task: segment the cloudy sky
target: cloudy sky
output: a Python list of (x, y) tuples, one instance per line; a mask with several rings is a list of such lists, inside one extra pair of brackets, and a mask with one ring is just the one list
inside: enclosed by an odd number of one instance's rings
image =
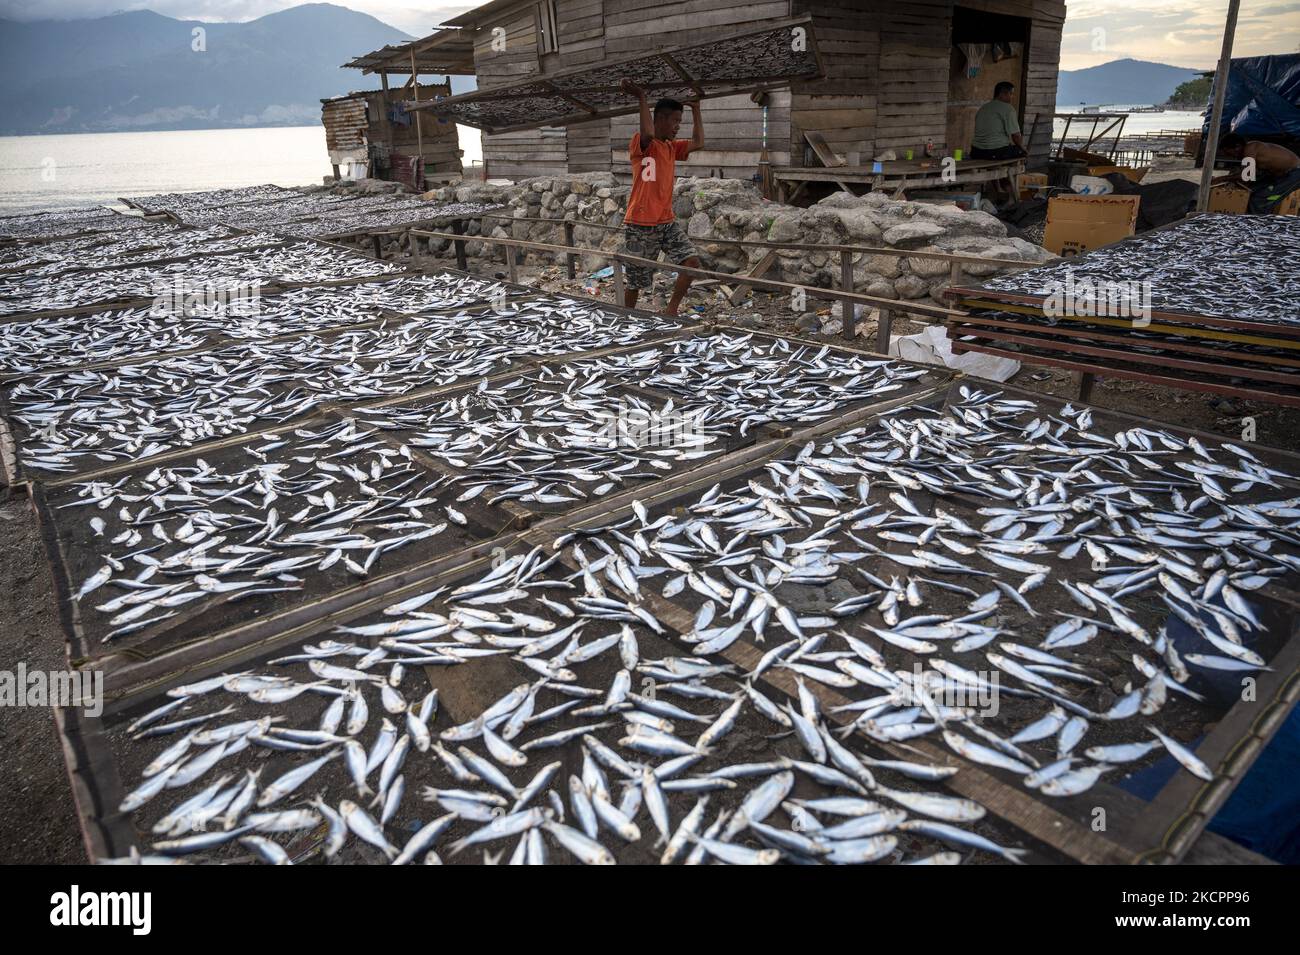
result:
[[(1227, 0), (1067, 0), (1069, 13), (1063, 39), (1062, 64), (1064, 69), (1077, 69), (1127, 57), (1195, 68), (1212, 68), (1219, 54)], [(182, 19), (217, 20), (247, 20), (294, 5), (294, 0), (0, 0), (0, 16), (16, 19), (76, 18), (102, 15), (124, 9), (148, 9)], [(1300, 50), (1300, 0), (1244, 0), (1233, 53), (1240, 56), (1288, 52)], [(475, 2), (445, 3), (434, 0), (349, 0), (341, 4), (370, 14), (414, 35), (427, 33), (442, 20), (479, 5)]]

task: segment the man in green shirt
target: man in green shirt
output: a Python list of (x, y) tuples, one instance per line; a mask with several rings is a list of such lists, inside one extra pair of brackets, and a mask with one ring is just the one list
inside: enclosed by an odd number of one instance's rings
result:
[(969, 156), (973, 159), (1012, 159), (1026, 156), (1016, 110), (1012, 103), (1013, 83), (1002, 81), (995, 86), (993, 99), (983, 105), (976, 114), (972, 146)]

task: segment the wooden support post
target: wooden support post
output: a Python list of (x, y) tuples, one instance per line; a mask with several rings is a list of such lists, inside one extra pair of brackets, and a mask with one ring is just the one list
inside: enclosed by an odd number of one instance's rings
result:
[(332, 168), (334, 179), (337, 181), (341, 180), (341, 175), (339, 165), (335, 163), (336, 164), (332, 164)]
[(876, 351), (881, 354), (888, 355), (889, 347), (891, 336), (893, 313), (889, 308), (879, 308)]
[(950, 282), (949, 287), (954, 288), (960, 286), (962, 279), (962, 266), (960, 262), (952, 262), (950, 272)]
[[(563, 225), (564, 241), (564, 245), (570, 247), (574, 247), (574, 224), (572, 220), (565, 220)], [(566, 274), (569, 279), (574, 279), (576, 276), (576, 254), (570, 252), (565, 254), (566, 262)]]
[[(453, 239), (457, 268), (463, 271), (467, 271), (466, 248), (465, 239)], [(457, 235), (463, 235), (465, 231), (464, 219), (455, 219), (451, 224), (452, 231)]]
[(1095, 375), (1090, 372), (1081, 372), (1079, 378), (1077, 400), (1084, 403), (1088, 403), (1091, 399), (1091, 395), (1095, 381)]
[[(842, 313), (842, 324), (841, 333), (843, 337), (851, 341), (856, 335), (855, 303), (848, 299), (841, 299)], [(840, 283), (842, 290), (850, 293), (854, 292), (854, 286), (852, 253), (843, 250), (840, 254), (840, 266), (841, 270)]]
[[(752, 277), (761, 277), (768, 272), (777, 261), (778, 257), (775, 252), (768, 252), (747, 274)], [(728, 296), (728, 303), (737, 306), (748, 293), (750, 286), (742, 280)]]
[(374, 255), (375, 258), (382, 260), (381, 241), (380, 236), (377, 234), (372, 235)]
[(513, 247), (507, 246), (505, 250), (508, 269), (509, 280), (513, 283), (518, 283), (518, 269), (517, 250)]
[(624, 305), (626, 299), (623, 269), (623, 263), (619, 260), (614, 260), (612, 263), (614, 287), (615, 304), (620, 306)]
[(1240, 4), (1240, 0), (1230, 0), (1227, 16), (1220, 59), (1213, 83), (1215, 95), (1204, 147), (1204, 155), (1196, 208), (1199, 213), (1207, 210), (1217, 152), (1225, 100), (1231, 64), (1231, 56)]
[[(417, 136), (417, 148), (416, 167), (413, 171), (413, 185), (418, 191), (422, 186), (424, 161), (423, 159), (422, 124), (421, 122), (423, 111), (417, 110), (415, 123)], [(412, 93), (415, 103), (419, 103), (418, 78), (414, 46), (412, 46), (410, 55), (411, 63), (411, 81)]]
[[(383, 118), (383, 126), (385, 134), (384, 140), (391, 148), (392, 140), (392, 123), (389, 115), (390, 95), (387, 72), (380, 71), (382, 92), (383, 94), (381, 98)], [(376, 178), (372, 174), (372, 178)]]

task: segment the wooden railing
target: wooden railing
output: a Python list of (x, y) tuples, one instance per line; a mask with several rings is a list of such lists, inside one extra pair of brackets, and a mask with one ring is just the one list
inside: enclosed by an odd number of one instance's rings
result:
[[(626, 265), (672, 271), (701, 278), (735, 281), (779, 292), (800, 293), (811, 297), (841, 302), (843, 317), (841, 335), (849, 340), (856, 337), (855, 304), (869, 305), (879, 309), (876, 350), (884, 355), (888, 350), (894, 313), (905, 313), (939, 321), (966, 313), (937, 305), (916, 301), (905, 301), (853, 292), (852, 256), (857, 247), (841, 247), (841, 289), (831, 289), (752, 276), (742, 276), (643, 258), (619, 252), (596, 252), (612, 263), (615, 304), (623, 305), (626, 285), (622, 269)], [(578, 254), (592, 254), (593, 250), (571, 246), (484, 235), (470, 237), (461, 233), (411, 229), (409, 235), (420, 238), (450, 241), (456, 246), (458, 261), (464, 258), (463, 244), (468, 241), (479, 241), (503, 247), (510, 280), (518, 282), (518, 257), (509, 250), (521, 250), (561, 254), (570, 259)], [(776, 243), (776, 247), (821, 249), (838, 248), (833, 246), (794, 246)], [(1015, 262), (1021, 267), (1028, 267), (1036, 263)], [(954, 263), (954, 274), (958, 271), (960, 263)], [(545, 220), (560, 223), (564, 220)]]

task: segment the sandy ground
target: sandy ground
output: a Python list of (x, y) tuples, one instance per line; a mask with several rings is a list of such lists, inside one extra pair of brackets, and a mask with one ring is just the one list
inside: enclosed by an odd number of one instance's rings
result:
[(1199, 183), (1203, 170), (1194, 167), (1194, 160), (1188, 157), (1159, 157), (1153, 163), (1150, 170), (1142, 180), (1142, 184), (1148, 184), (1177, 179), (1182, 179), (1190, 182)]

